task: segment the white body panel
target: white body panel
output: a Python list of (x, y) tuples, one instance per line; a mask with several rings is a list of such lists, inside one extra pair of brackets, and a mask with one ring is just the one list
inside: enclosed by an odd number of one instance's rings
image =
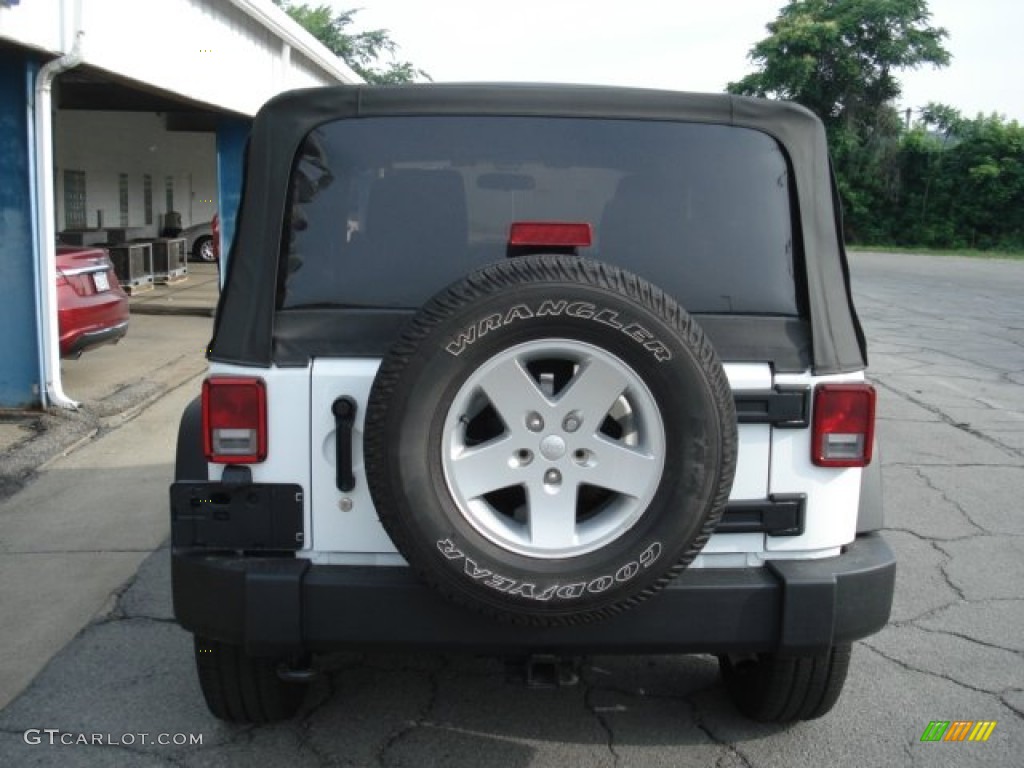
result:
[[(317, 359), (312, 366), (311, 413), (312, 472), (310, 502), (314, 510), (310, 555), (316, 562), (356, 564), (391, 564), (403, 562), (379, 522), (365, 479), (362, 446), (366, 402), (380, 361), (353, 359)], [(771, 461), (771, 428), (765, 425), (741, 425), (740, 446), (736, 478), (731, 496), (732, 500), (757, 500), (766, 498)], [(331, 411), (332, 402), (344, 395), (354, 398), (359, 407), (354, 428), (353, 461), (356, 489), (343, 495), (336, 487), (335, 426)], [(704, 549), (703, 563), (710, 564), (718, 554), (733, 556), (764, 553), (764, 536), (760, 534), (730, 534), (713, 536)], [(734, 391), (763, 391), (771, 388), (772, 379), (769, 365), (728, 364), (726, 371)]]
[[(311, 431), (313, 459), (311, 501), (316, 512), (312, 534), (314, 549), (319, 552), (377, 553), (396, 553), (395, 547), (381, 525), (372, 501), (366, 479), (363, 452), (364, 423), (369, 392), (380, 361), (355, 359), (319, 359), (314, 362), (311, 393), (312, 409)], [(341, 396), (350, 396), (358, 405), (353, 432), (353, 471), (356, 479), (355, 488), (347, 493), (339, 492), (336, 483), (336, 428), (331, 408), (334, 401)]]
[[(274, 368), (257, 370), (222, 364), (211, 364), (211, 375), (259, 375), (267, 381), (270, 454), (264, 463), (251, 465), (255, 482), (291, 482), (301, 484), (305, 492), (305, 528), (307, 535), (302, 555), (320, 563), (363, 565), (396, 565), (404, 563), (378, 519), (366, 480), (363, 452), (364, 423), (367, 401), (380, 361), (372, 359), (319, 359), (306, 368)], [(771, 558), (817, 558), (838, 555), (840, 547), (854, 539), (859, 496), (861, 469), (821, 469), (810, 462), (811, 429), (774, 429), (767, 425), (740, 425), (737, 472), (730, 500), (762, 500), (773, 494), (806, 494), (806, 530), (797, 537), (767, 537), (761, 533), (714, 534), (691, 567), (758, 567)], [(728, 363), (724, 366), (734, 392), (770, 390), (772, 386), (803, 387), (816, 383), (864, 381), (862, 373), (816, 378), (808, 374), (772, 376), (769, 365)], [(353, 398), (358, 405), (353, 434), (353, 468), (357, 487), (345, 494), (336, 486), (336, 428), (331, 406), (341, 395)], [(219, 480), (224, 466), (210, 464), (210, 478)]]
[[(760, 500), (766, 498), (771, 455), (771, 429), (770, 425), (743, 424), (738, 427), (739, 446), (736, 473), (730, 497), (732, 501), (749, 500)], [(768, 364), (728, 363), (723, 366), (733, 392), (763, 392), (772, 388), (772, 371)]]
[[(850, 543), (855, 537), (862, 470), (858, 468), (840, 469), (816, 467), (811, 461), (811, 429), (786, 430), (775, 429), (772, 440), (772, 463), (769, 485), (771, 494), (803, 493), (807, 495), (804, 533), (796, 537), (767, 537), (766, 550), (772, 553), (794, 553), (835, 548)], [(799, 387), (825, 383), (864, 382), (863, 372), (851, 374), (813, 377), (809, 373), (796, 375), (778, 375), (775, 384), (788, 387)]]

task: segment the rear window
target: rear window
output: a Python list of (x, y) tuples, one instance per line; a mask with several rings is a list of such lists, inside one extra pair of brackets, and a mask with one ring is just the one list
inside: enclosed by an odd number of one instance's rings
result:
[(521, 221), (585, 222), (593, 228), (593, 243), (578, 253), (630, 269), (666, 290), (691, 312), (797, 315), (788, 163), (775, 140), (755, 130), (718, 125), (630, 120), (518, 117), (436, 117), (349, 118), (327, 124), (308, 135), (294, 164), (290, 187), (290, 203), (282, 246), (284, 264), (279, 309), (321, 306), (415, 308), (474, 268), (509, 257), (508, 241), (511, 224)]

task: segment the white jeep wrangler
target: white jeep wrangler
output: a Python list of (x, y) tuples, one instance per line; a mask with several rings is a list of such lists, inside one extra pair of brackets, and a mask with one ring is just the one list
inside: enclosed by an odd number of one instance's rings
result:
[(783, 722), (818, 717), (834, 706), (847, 674), (851, 642), (881, 629), (890, 613), (896, 562), (883, 538), (878, 462), (872, 463), (875, 395), (865, 380), (866, 348), (851, 300), (835, 192), (821, 123), (799, 106), (744, 98), (619, 89), (539, 86), (422, 85), (403, 87), (338, 87), (285, 93), (264, 106), (253, 124), (242, 200), (201, 397), (183, 414), (171, 498), (174, 608), (180, 624), (193, 633), (201, 687), (214, 715), (238, 722), (287, 718), (298, 710), (318, 654), (356, 647), (405, 647), (554, 659), (588, 653), (713, 653), (735, 704), (750, 718)]

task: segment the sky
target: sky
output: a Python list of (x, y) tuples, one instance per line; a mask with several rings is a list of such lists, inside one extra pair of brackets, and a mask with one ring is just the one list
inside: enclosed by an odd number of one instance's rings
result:
[[(397, 56), (428, 72), (435, 81), (516, 81), (602, 84), (716, 92), (753, 70), (746, 56), (753, 44), (767, 35), (765, 27), (786, 3), (773, 0), (514, 0), (329, 0), (337, 8), (363, 8), (356, 16), (357, 29), (387, 28), (400, 49)], [(950, 32), (945, 44), (953, 57), (950, 67), (938, 70), (928, 67), (898, 75), (905, 91), (899, 108), (919, 109), (931, 100), (952, 105), (969, 117), (995, 112), (1024, 123), (1024, 40), (1024, 2), (1020, 0), (931, 0), (932, 23)], [(325, 0), (306, 0), (315, 6)]]

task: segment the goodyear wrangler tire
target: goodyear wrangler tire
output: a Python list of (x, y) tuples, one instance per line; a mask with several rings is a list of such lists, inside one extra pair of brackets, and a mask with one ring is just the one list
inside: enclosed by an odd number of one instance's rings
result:
[(277, 673), (278, 660), (249, 657), (240, 646), (196, 635), (194, 639), (194, 652), (201, 690), (211, 713), (219, 719), (237, 723), (269, 723), (288, 719), (295, 715), (301, 707), (308, 688), (306, 684), (282, 681)]
[(737, 447), (734, 407), (728, 382), (714, 350), (695, 321), (661, 290), (625, 271), (599, 262), (566, 256), (529, 256), (498, 263), (475, 272), (440, 294), (421, 309), (383, 361), (369, 396), (364, 445), (368, 482), (381, 521), (401, 553), (429, 584), (452, 600), (509, 622), (552, 626), (590, 621), (617, 613), (652, 595), (690, 563), (709, 538), (727, 501), (734, 473)]
[(751, 657), (718, 656), (720, 671), (730, 697), (743, 715), (761, 722), (789, 723), (819, 718), (828, 713), (836, 704), (846, 680), (851, 654), (851, 644), (841, 644), (818, 654), (796, 655), (776, 653), (764, 653)]

